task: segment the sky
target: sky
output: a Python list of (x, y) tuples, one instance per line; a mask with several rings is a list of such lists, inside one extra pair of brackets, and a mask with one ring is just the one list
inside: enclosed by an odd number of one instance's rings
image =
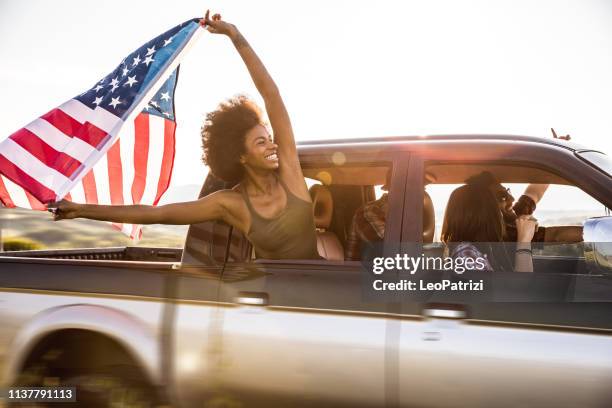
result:
[[(203, 15), (206, 8), (221, 13), (226, 21), (236, 24), (271, 72), (285, 100), (298, 140), (403, 135), (494, 133), (550, 137), (551, 126), (560, 134), (570, 134), (576, 143), (612, 154), (612, 0), (470, 1), (441, 0), (425, 1), (209, 1), (156, 1), (0, 0), (0, 140), (6, 137), (35, 118), (85, 90), (110, 71), (131, 51), (182, 21)], [(243, 92), (261, 102), (242, 62), (227, 38), (205, 33), (183, 62), (176, 94), (177, 128), (177, 149), (173, 185), (201, 184), (207, 168), (201, 163), (200, 128), (204, 115), (224, 99)]]

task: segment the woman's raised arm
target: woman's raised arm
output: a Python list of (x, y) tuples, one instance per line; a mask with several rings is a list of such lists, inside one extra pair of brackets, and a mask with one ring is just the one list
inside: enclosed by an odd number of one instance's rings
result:
[(278, 146), (279, 160), (279, 165), (282, 177), (298, 181), (305, 185), (297, 153), (294, 136), (289, 116), (277, 86), (262, 62), (241, 33), (234, 25), (221, 20), (220, 15), (216, 14), (210, 18), (208, 10), (202, 22), (211, 33), (228, 35), (244, 62), (255, 85), (265, 102), (265, 107), (273, 129), (275, 142)]

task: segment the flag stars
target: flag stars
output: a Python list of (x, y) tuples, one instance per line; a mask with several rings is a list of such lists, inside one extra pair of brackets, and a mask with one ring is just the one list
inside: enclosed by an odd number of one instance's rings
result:
[(103, 85), (102, 87), (99, 83), (94, 89), (97, 94), (101, 89), (103, 89)]
[(157, 108), (159, 108), (159, 104), (155, 101), (153, 100), (149, 102), (149, 104)]
[(143, 64), (144, 64), (148, 67), (149, 64), (155, 60), (150, 56), (147, 56), (143, 62)]
[(135, 66), (139, 64), (141, 60), (138, 54), (133, 60), (132, 66)]
[(128, 70), (127, 66), (123, 68), (122, 73), (122, 77), (125, 77), (129, 72), (129, 68)]
[(101, 97), (96, 97), (94, 101), (92, 102), (96, 105), (99, 105), (102, 101), (103, 98)]
[(161, 95), (161, 99), (165, 101), (169, 101), (170, 100), (170, 96), (168, 92), (163, 92)]
[(155, 53), (156, 49), (155, 51), (155, 46), (154, 46), (150, 48), (147, 47), (147, 51), (146, 56), (149, 56)]
[(118, 86), (119, 80), (118, 82), (118, 77), (114, 77), (116, 78), (112, 79), (110, 84), (108, 84), (112, 87), (111, 92), (111, 93), (115, 91), (118, 88), (119, 84)]
[(172, 42), (173, 37), (170, 37), (166, 40), (164, 40), (163, 48), (164, 47), (168, 45)]
[(137, 83), (138, 81), (134, 78), (136, 78), (136, 75), (133, 76), (129, 77), (128, 77), (127, 81), (124, 84), (124, 86), (128, 86), (129, 84), (130, 88), (131, 88), (133, 84)]
[(169, 112), (162, 112), (163, 114), (164, 115), (169, 118), (171, 116)]
[(113, 107), (114, 108), (118, 107), (116, 106), (122, 103), (122, 101), (120, 101), (119, 97), (115, 97), (117, 98), (112, 98), (112, 100), (108, 105)]

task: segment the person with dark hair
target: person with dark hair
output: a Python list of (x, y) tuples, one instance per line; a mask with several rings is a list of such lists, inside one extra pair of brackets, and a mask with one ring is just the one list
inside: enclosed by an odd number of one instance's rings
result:
[(56, 220), (75, 218), (85, 218), (122, 223), (143, 224), (190, 224), (213, 220), (221, 220), (243, 232), (252, 244), (258, 257), (272, 259), (320, 259), (317, 250), (316, 234), (312, 203), (299, 162), (291, 122), (278, 88), (261, 61), (237, 27), (222, 20), (218, 13), (210, 18), (208, 10), (201, 23), (209, 32), (229, 37), (246, 66), (255, 85), (263, 99), (274, 135), (272, 139), (263, 121), (260, 109), (251, 101), (243, 96), (236, 97), (220, 104), (218, 109), (208, 114), (202, 128), (203, 159), (215, 176), (230, 183), (238, 183), (233, 189), (218, 191), (196, 201), (157, 206), (131, 205), (113, 206), (78, 204), (64, 200), (49, 206)]
[(362, 248), (366, 245), (371, 245), (378, 242), (382, 242), (384, 238), (387, 212), (388, 212), (388, 202), (387, 183), (383, 187), (384, 193), (379, 199), (366, 203), (357, 209), (353, 217), (346, 244), (345, 255), (345, 260), (362, 260)]
[[(441, 234), (441, 240), (446, 243), (453, 258), (461, 257), (474, 259), (481, 258), (486, 260), (484, 270), (491, 271), (500, 269), (499, 265), (503, 263), (497, 251), (493, 247), (498, 243), (502, 243), (506, 234), (506, 226), (502, 212), (495, 197), (489, 189), (480, 184), (473, 183), (464, 185), (454, 190), (449, 199), (445, 212)], [(520, 272), (533, 272), (531, 253), (531, 242), (537, 225), (535, 219), (527, 215), (516, 217), (515, 224), (517, 232), (514, 270)]]
[[(504, 218), (505, 228), (504, 241), (509, 242), (514, 242), (517, 238), (517, 231), (515, 225), (515, 221), (518, 216), (525, 215), (532, 215), (536, 208), (537, 203), (541, 200), (549, 185), (547, 184), (532, 184), (528, 185), (523, 194), (516, 202), (509, 189), (504, 187), (492, 173), (485, 171), (467, 179), (466, 183), (472, 185), (477, 185), (489, 189), (496, 199)], [(576, 226), (565, 226), (543, 227), (539, 226), (536, 230), (533, 238), (533, 242), (559, 242), (570, 243), (582, 241), (582, 227)]]

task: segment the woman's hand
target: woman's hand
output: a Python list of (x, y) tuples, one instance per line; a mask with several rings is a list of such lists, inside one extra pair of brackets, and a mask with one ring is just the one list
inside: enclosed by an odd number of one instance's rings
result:
[(537, 228), (537, 220), (533, 217), (529, 215), (522, 215), (516, 218), (517, 238), (517, 242), (522, 243), (531, 243), (534, 235)]
[(54, 221), (58, 221), (64, 219), (71, 219), (79, 217), (79, 212), (78, 212), (80, 205), (66, 200), (62, 200), (58, 202), (51, 203), (47, 206), (47, 210), (53, 214)]
[(224, 21), (222, 21), (220, 14), (214, 14), (210, 19), (210, 11), (207, 9), (204, 19), (200, 20), (200, 24), (206, 28), (210, 32), (216, 34), (222, 34), (226, 35), (231, 38), (235, 34), (237, 30), (234, 25)]
[(571, 140), (571, 136), (568, 134), (564, 136), (558, 136), (554, 129), (555, 128), (551, 128), (552, 134), (553, 134), (553, 138), (557, 139), (566, 140), (564, 141), (569, 141)]

